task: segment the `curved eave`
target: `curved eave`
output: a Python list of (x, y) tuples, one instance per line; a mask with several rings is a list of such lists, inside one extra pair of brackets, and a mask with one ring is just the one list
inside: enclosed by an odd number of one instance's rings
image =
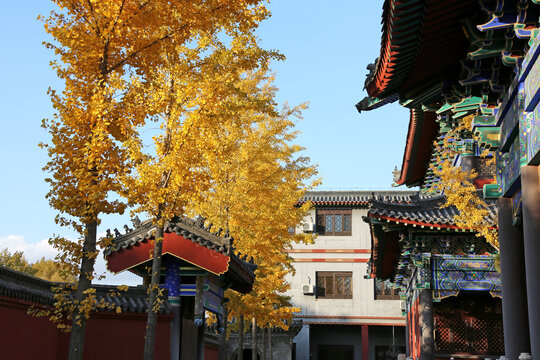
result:
[(458, 81), (459, 73), (459, 61), (466, 58), (469, 42), (462, 28), (462, 22), (473, 14), (479, 14), (478, 0), (451, 0), (445, 1), (427, 0), (424, 20), (422, 26), (422, 35), (418, 38), (417, 55), (414, 64), (410, 69), (403, 82), (399, 86), (399, 92), (408, 99), (408, 93), (427, 86), (435, 81)]
[(424, 6), (425, 0), (414, 0), (408, 1), (386, 0), (383, 7), (383, 26), (380, 55), (376, 65), (375, 72), (366, 83), (366, 89), (370, 97), (375, 98), (382, 94), (386, 93), (390, 89), (395, 88), (395, 82), (401, 78), (402, 74), (408, 70), (414, 61), (417, 49), (416, 44), (420, 35), (421, 25), (424, 12)]
[(436, 114), (431, 112), (423, 112), (422, 110), (410, 109), (410, 120), (400, 177), (396, 184), (400, 185), (415, 186), (419, 185), (423, 179), (430, 159), (432, 144), (436, 137), (438, 129), (438, 125), (436, 121)]
[(383, 27), (380, 54), (373, 73), (368, 77), (365, 86), (370, 97), (382, 99), (397, 92), (407, 98), (407, 92), (413, 92), (428, 81), (432, 82), (437, 79), (457, 77), (458, 73), (455, 68), (455, 63), (466, 56), (467, 47), (469, 43), (464, 34), (460, 22), (478, 10), (478, 0), (450, 0), (446, 1), (426, 0), (412, 0), (406, 1), (386, 0), (384, 5), (383, 18)]
[(372, 254), (371, 259), (372, 263), (370, 277), (385, 280), (391, 278), (395, 271), (400, 252), (399, 241), (399, 237), (397, 232), (384, 232), (380, 224), (371, 223), (370, 225), (372, 244)]
[(411, 225), (417, 227), (433, 229), (441, 230), (448, 229), (454, 230), (471, 231), (459, 227), (455, 225), (451, 224), (438, 223), (434, 222), (425, 222), (405, 219), (401, 218), (393, 217), (382, 215), (374, 215), (370, 214), (369, 217), (374, 217), (380, 220), (384, 220), (391, 223), (395, 223), (405, 225)]
[(231, 288), (236, 291), (241, 293), (246, 294), (252, 291), (253, 285), (255, 278), (254, 270), (257, 268), (253, 265), (248, 265), (239, 258), (234, 254), (230, 258), (230, 262), (228, 270), (223, 276), (227, 280), (232, 283)]

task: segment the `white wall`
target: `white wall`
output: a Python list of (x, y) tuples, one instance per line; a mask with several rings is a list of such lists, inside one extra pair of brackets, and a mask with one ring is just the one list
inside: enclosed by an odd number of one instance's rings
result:
[[(296, 275), (288, 278), (292, 288), (288, 294), (292, 299), (293, 305), (301, 307), (300, 315), (347, 316), (366, 316), (397, 317), (401, 316), (400, 302), (395, 300), (374, 300), (374, 280), (364, 278), (367, 273), (367, 264), (355, 262), (295, 262)], [(352, 209), (352, 236), (318, 236), (314, 244), (308, 245), (301, 244), (294, 247), (294, 249), (361, 249), (366, 250), (370, 249), (371, 242), (369, 226), (361, 218), (367, 214), (367, 209)], [(330, 299), (318, 298), (313, 295), (304, 295), (302, 291), (302, 284), (315, 284), (317, 271), (353, 271), (353, 294), (352, 299)], [(341, 259), (370, 259), (370, 253), (337, 253), (291, 253), (292, 258), (305, 259), (323, 258), (328, 259), (336, 258)], [(315, 220), (315, 209), (310, 216)]]

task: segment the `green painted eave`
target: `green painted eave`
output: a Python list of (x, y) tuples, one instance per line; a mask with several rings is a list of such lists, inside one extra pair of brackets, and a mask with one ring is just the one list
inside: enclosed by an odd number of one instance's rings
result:
[(453, 108), (453, 105), (448, 103), (446, 103), (437, 110), (436, 113), (439, 114), (443, 113)]

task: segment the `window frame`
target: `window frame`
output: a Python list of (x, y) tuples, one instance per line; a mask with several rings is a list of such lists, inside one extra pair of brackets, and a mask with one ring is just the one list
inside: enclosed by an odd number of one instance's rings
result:
[[(353, 299), (353, 271), (317, 271), (315, 276), (316, 280), (316, 297), (322, 299)], [(337, 278), (344, 277), (350, 278), (350, 294), (337, 294)], [(327, 289), (326, 282), (328, 277), (332, 276), (332, 294), (328, 294), (326, 290)], [(320, 285), (320, 279), (324, 279), (324, 286)]]
[[(352, 236), (352, 209), (316, 209), (316, 226), (317, 234), (323, 236)], [(335, 223), (336, 215), (342, 216), (341, 225), (343, 231), (335, 232)], [(332, 231), (326, 231), (326, 217), (330, 215), (332, 216)], [(344, 222), (345, 216), (349, 216), (350, 220), (349, 225), (349, 230), (347, 231), (344, 230)]]
[[(374, 280), (374, 299), (377, 300), (401, 300), (400, 296), (399, 295), (399, 290), (398, 288), (394, 288), (389, 285), (391, 281), (387, 280), (382, 281), (375, 279)], [(382, 294), (378, 294), (377, 291), (377, 285), (378, 283), (382, 284)], [(387, 294), (387, 291), (391, 292), (389, 293), (391, 294)]]

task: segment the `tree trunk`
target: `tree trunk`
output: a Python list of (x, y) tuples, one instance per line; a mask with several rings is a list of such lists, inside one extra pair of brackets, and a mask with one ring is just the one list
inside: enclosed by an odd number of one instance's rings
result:
[(270, 326), (268, 329), (268, 340), (269, 360), (273, 360), (272, 343), (272, 329)]
[(254, 317), (252, 317), (252, 332), (251, 337), (252, 345), (251, 343), (252, 351), (252, 360), (257, 360), (257, 337), (256, 339), (257, 333), (257, 327), (256, 318)]
[(267, 351), (266, 353), (267, 348), (266, 329), (264, 328), (261, 329), (262, 341), (262, 360), (266, 360), (267, 358)]
[[(97, 222), (96, 221), (86, 224), (86, 232), (83, 244), (83, 256), (81, 260), (80, 274), (77, 289), (74, 296), (76, 304), (72, 317), (72, 327), (70, 340), (68, 360), (82, 360), (83, 358), (86, 320), (85, 315), (80, 313), (78, 305), (86, 299), (85, 291), (91, 287), (91, 281), (94, 271), (95, 257), (93, 254), (96, 250), (97, 228)], [(86, 256), (90, 253), (93, 256)]]
[(155, 239), (153, 255), (151, 281), (149, 288), (149, 306), (147, 320), (146, 332), (144, 350), (144, 360), (152, 360), (154, 356), (155, 338), (158, 313), (159, 313), (159, 308), (158, 301), (161, 266), (163, 239), (163, 227), (158, 227), (155, 233)]
[(238, 349), (237, 360), (243, 360), (243, 354), (244, 346), (243, 342), (244, 324), (244, 317), (242, 314), (240, 317), (239, 315), (239, 320), (238, 339)]

